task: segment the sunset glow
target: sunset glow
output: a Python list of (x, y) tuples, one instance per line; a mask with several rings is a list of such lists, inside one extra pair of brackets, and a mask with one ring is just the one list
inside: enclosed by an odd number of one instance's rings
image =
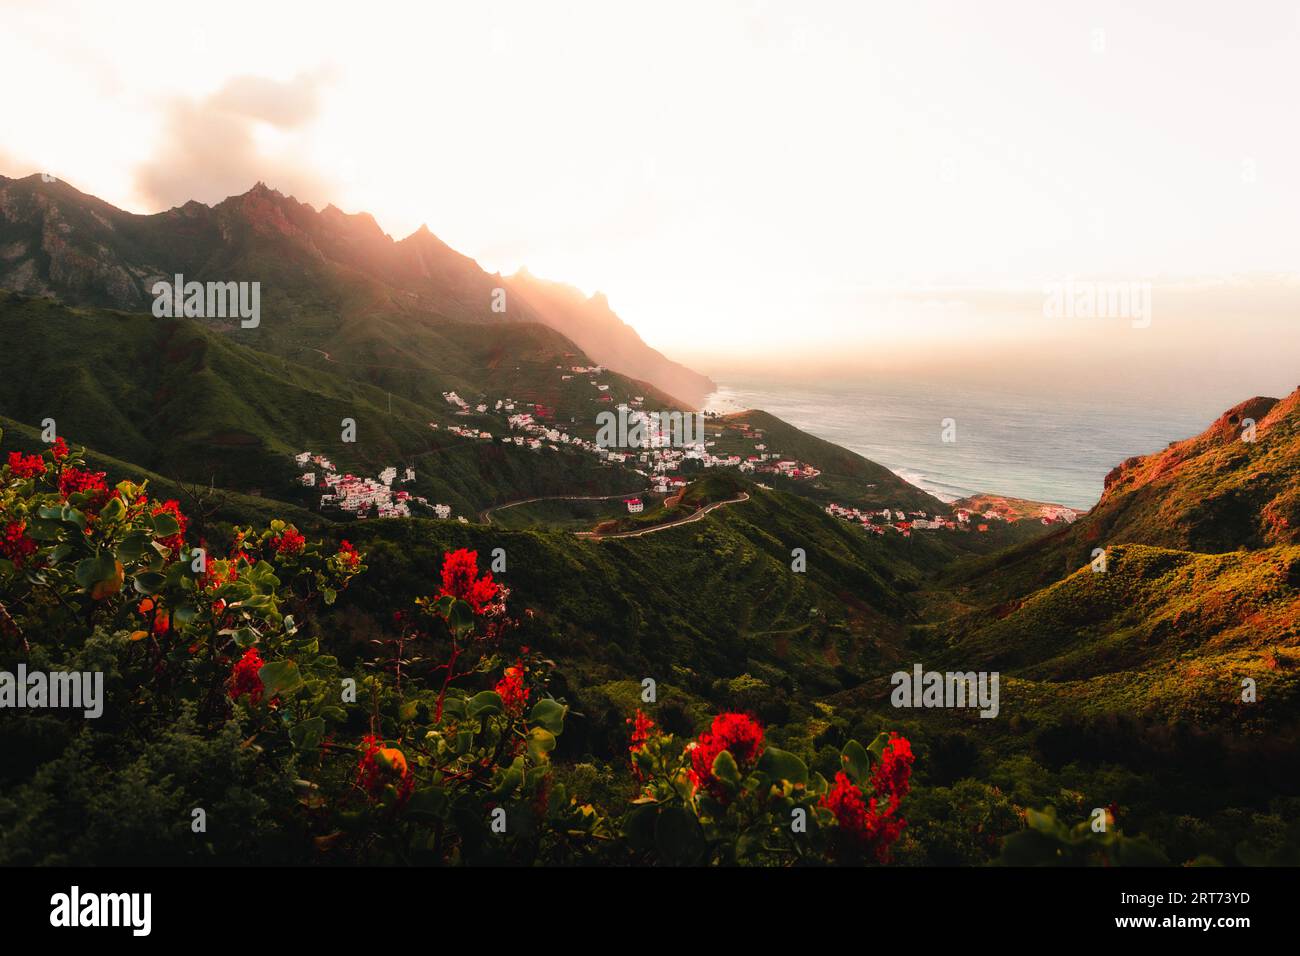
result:
[[(955, 2), (923, 5), (668, 3), (649, 8), (594, 2), (552, 7), (535, 3), (371, 5), (317, 5), (308, 19), (291, 8), (236, 2), (215, 19), (155, 2), (119, 9), (94, 3), (1, 4), (0, 70), (10, 91), (0, 143), (0, 171), (12, 176), (43, 170), (132, 211), (153, 212), (192, 199), (213, 203), (261, 181), (314, 205), (370, 212), (397, 239), (423, 224), (492, 271), (520, 268), (608, 295), (611, 305), (654, 346), (682, 353), (722, 349), (758, 352), (832, 342), (866, 346), (981, 334), (960, 289), (1032, 288), (1066, 275), (1153, 279), (1290, 272), (1300, 260), (1297, 126), (1286, 121), (1300, 77), (1300, 17), (1294, 4), (1255, 5), (1228, 20), (1214, 4), (1094, 4), (1085, 12), (1043, 8), (988, 9)], [(945, 307), (914, 305), (937, 289)], [(33, 35), (58, 36), (59, 43), (32, 44)]]

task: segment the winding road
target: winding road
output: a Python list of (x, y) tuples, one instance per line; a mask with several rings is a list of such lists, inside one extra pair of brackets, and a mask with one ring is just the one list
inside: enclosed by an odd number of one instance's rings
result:
[[(748, 501), (750, 497), (746, 491), (735, 498), (711, 503), (684, 518), (640, 530), (601, 535), (594, 532), (572, 532), (576, 536), (598, 540), (640, 537), (698, 521), (717, 508)], [(479, 518), (482, 523), (491, 525), (491, 516), (494, 512), (521, 505), (544, 501), (601, 501), (627, 497), (633, 494), (643, 494), (648, 492), (648, 488), (640, 492), (628, 492), (603, 496), (548, 496), (525, 499), (494, 505), (480, 512)], [(303, 345), (298, 351), (309, 350), (316, 352), (329, 362), (336, 364), (346, 364), (372, 368), (381, 368), (408, 371), (423, 370), (418, 368), (360, 363), (341, 363), (325, 350)]]
[(491, 524), (491, 513), (517, 506), (536, 502), (557, 500), (574, 501), (598, 501), (618, 499), (647, 493), (648, 489), (637, 492), (626, 492), (603, 496), (545, 496), (508, 502), (492, 506), (480, 512), (479, 518), (482, 523)]
[[(594, 532), (572, 532), (575, 536), (599, 540), (639, 537), (698, 521), (717, 508), (748, 501), (750, 497), (747, 492), (741, 492), (738, 497), (711, 503), (687, 516), (667, 523), (643, 529), (602, 535)], [(631, 492), (605, 496), (557, 496), (541, 497), (505, 503), (488, 508), (480, 513), (480, 521), (490, 525), (492, 512), (520, 505), (541, 501), (560, 500), (580, 501), (607, 500), (627, 497)]]

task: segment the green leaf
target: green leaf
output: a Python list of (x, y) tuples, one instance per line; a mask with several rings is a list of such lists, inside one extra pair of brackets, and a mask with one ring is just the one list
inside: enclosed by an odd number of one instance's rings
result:
[(868, 753), (877, 761), (883, 759), (884, 748), (888, 745), (890, 738), (890, 733), (882, 731), (877, 736), (867, 748)]
[(301, 721), (290, 730), (290, 737), (296, 749), (303, 751), (309, 751), (315, 749), (324, 735), (325, 725), (324, 719), (320, 717), (313, 717)]
[(563, 733), (564, 720), (567, 713), (567, 706), (549, 698), (545, 698), (538, 701), (533, 707), (529, 715), (528, 722), (543, 727), (555, 736)]
[(713, 763), (712, 770), (715, 777), (733, 791), (738, 790), (741, 784), (741, 779), (739, 769), (733, 757), (726, 749), (718, 754)]
[(556, 736), (544, 727), (538, 726), (530, 729), (528, 737), (528, 744), (530, 753), (536, 761), (543, 761), (549, 759), (548, 755), (556, 746)]
[(167, 512), (160, 512), (152, 517), (156, 537), (161, 538), (169, 537), (179, 533), (180, 526), (175, 517)]
[(55, 520), (41, 518), (33, 519), (29, 518), (26, 525), (26, 535), (36, 541), (52, 541), (60, 539), (66, 532), (65, 525)]
[(153, 595), (160, 592), (166, 582), (165, 576), (159, 572), (147, 571), (133, 576), (133, 583), (135, 590), (142, 594)]
[(765, 774), (771, 779), (786, 780), (793, 784), (806, 784), (808, 780), (808, 771), (806, 765), (794, 754), (769, 746), (764, 752), (757, 765), (758, 771)]
[(867, 751), (855, 740), (850, 740), (844, 747), (841, 754), (841, 763), (846, 773), (855, 783), (862, 784), (868, 779), (870, 772), (871, 760)]
[(137, 531), (126, 535), (119, 544), (117, 550), (118, 557), (125, 565), (138, 560), (144, 554), (150, 543), (149, 536), (142, 532)]
[(500, 696), (494, 691), (482, 691), (467, 702), (467, 715), (472, 719), (487, 714), (494, 714), (503, 712), (503, 703)]
[(126, 510), (125, 506), (120, 498), (110, 498), (103, 506), (99, 513), (99, 519), (109, 521), (117, 521), (125, 514)]
[(458, 599), (452, 603), (448, 619), (448, 623), (452, 630), (459, 632), (467, 631), (474, 626), (474, 613), (472, 608), (467, 602)]
[(267, 699), (277, 696), (283, 696), (301, 688), (304, 683), (300, 672), (295, 662), (288, 660), (266, 663), (259, 671), (259, 677), (262, 681), (264, 686), (264, 694)]
[(76, 581), (82, 588), (89, 590), (102, 581), (108, 580), (116, 575), (116, 563), (113, 554), (101, 553), (93, 557), (85, 559), (78, 564), (75, 573)]

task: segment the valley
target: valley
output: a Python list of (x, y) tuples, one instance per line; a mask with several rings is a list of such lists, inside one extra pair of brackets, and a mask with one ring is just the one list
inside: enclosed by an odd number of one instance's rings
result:
[[(131, 216), (61, 183), (0, 179), (0, 424), (7, 454), (5, 514), (14, 542), (31, 526), (47, 566), (26, 569), (26, 551), (0, 559), (0, 605), (57, 625), (35, 645), (48, 664), (102, 655), (110, 672), (166, 674), (197, 667), (216, 692), (167, 699), (164, 682), (134, 696), (109, 682), (129, 717), (107, 722), (95, 750), (78, 745), (68, 724), (0, 722), (4, 752), (17, 754), (0, 775), (0, 862), (58, 862), (64, 837), (41, 813), (74, 778), (81, 789), (100, 774), (126, 800), (136, 777), (149, 780), (160, 807), (200, 799), (176, 783), (176, 795), (160, 782), (168, 770), (120, 750), (114, 732), (170, 739), (150, 715), (217, 749), (233, 719), (215, 659), (253, 648), (251, 625), (180, 640), (181, 604), (158, 632), (136, 626), (152, 577), (110, 623), (93, 596), (97, 579), (64, 606), (36, 596), (58, 566), (53, 525), (75, 519), (60, 508), (19, 512), (40, 481), (28, 456), (52, 454), (39, 426), (52, 418), (94, 485), (147, 482), (186, 522), (147, 516), (162, 539), (187, 532), (214, 555), (237, 555), (254, 524), (277, 562), (325, 554), (332, 575), (366, 565), (336, 588), (325, 571), (293, 579), (291, 562), (277, 572), (297, 586), (291, 631), (282, 629), (303, 662), (320, 658), (371, 690), (372, 704), (275, 713), (310, 778), (259, 779), (276, 809), (259, 824), (253, 802), (229, 811), (258, 833), (269, 862), (352, 862), (383, 856), (366, 840), (342, 836), (352, 816), (324, 827), (285, 793), (306, 779), (346, 788), (348, 772), (324, 769), (332, 742), (385, 734), (413, 751), (411, 723), (445, 704), (432, 660), (453, 647), (448, 676), (464, 648), (428, 623), (431, 594), (452, 555), (500, 556), (501, 608), (485, 628), (508, 638), (463, 678), (477, 694), (505, 699), (486, 674), (507, 668), (546, 675), (534, 699), (564, 701), (563, 734), (528, 732), (536, 762), (575, 798), (554, 812), (609, 813), (638, 799), (642, 782), (629, 768), (629, 727), (642, 715), (684, 740), (705, 732), (715, 712), (742, 713), (759, 722), (771, 746), (832, 781), (863, 741), (903, 733), (918, 756), (907, 824), (893, 858), (909, 866), (1012, 863), (1035, 812), (1052, 806), (1063, 821), (1108, 807), (1129, 844), (1161, 861), (1236, 864), (1295, 860), (1300, 851), (1300, 395), (1247, 398), (1195, 436), (1116, 465), (1089, 512), (995, 494), (944, 503), (878, 464), (757, 409), (700, 418), (700, 433), (683, 442), (610, 446), (600, 438), (601, 414), (658, 409), (687, 414), (699, 403), (706, 378), (649, 350), (599, 299), (524, 275), (490, 276), (425, 230), (395, 243), (365, 213), (320, 212), (260, 185), (217, 206), (187, 205), (154, 216)], [(254, 326), (151, 314), (144, 290), (158, 276), (262, 283), (261, 320)], [(968, 707), (899, 708), (890, 702), (891, 674), (927, 671), (997, 675), (1000, 700), (983, 713)], [(655, 857), (626, 828), (580, 848), (526, 842), (527, 860), (571, 861), (608, 852), (607, 862), (638, 863)], [(76, 860), (116, 861), (125, 850), (110, 839), (71, 853)], [(272, 567), (233, 559), (236, 573), (264, 582)], [(404, 674), (412, 697), (384, 691), (380, 675)], [(21, 643), (5, 638), (4, 663), (18, 662)], [(505, 288), (506, 313), (492, 312), (493, 290)], [(190, 860), (181, 842), (158, 850)]]

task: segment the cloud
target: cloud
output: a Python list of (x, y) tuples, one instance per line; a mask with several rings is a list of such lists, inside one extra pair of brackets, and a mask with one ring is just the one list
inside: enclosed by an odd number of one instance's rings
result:
[[(136, 168), (136, 189), (147, 206), (164, 209), (193, 200), (212, 203), (245, 191), (259, 180), (283, 192), (319, 205), (328, 201), (335, 190), (331, 181), (314, 171), (306, 150), (306, 131), (319, 112), (321, 90), (332, 78), (328, 71), (317, 71), (285, 81), (247, 75), (231, 78), (220, 90), (201, 100), (177, 100), (168, 105), (162, 129), (162, 142), (154, 158)], [(285, 147), (271, 155), (259, 141), (259, 131), (268, 126)]]

